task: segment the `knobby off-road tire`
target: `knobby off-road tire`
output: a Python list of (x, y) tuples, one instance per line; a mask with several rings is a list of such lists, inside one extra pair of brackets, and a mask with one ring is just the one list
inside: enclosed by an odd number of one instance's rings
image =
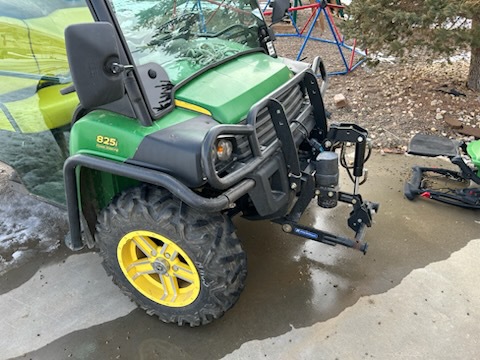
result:
[(175, 198), (166, 190), (145, 186), (141, 186), (121, 193), (99, 214), (96, 232), (96, 241), (103, 257), (104, 268), (118, 286), (141, 307), (151, 315), (156, 315), (164, 322), (195, 326), (206, 324), (221, 316), (234, 305), (243, 289), (247, 271), (246, 256), (236, 236), (230, 219), (218, 213), (203, 213), (189, 207)]

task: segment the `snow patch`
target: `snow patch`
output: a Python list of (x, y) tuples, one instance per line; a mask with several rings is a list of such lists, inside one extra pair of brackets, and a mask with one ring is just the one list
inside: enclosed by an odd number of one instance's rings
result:
[(0, 192), (0, 276), (12, 269), (20, 266), (39, 253), (48, 253), (53, 251), (58, 248), (68, 229), (66, 214), (65, 210), (59, 208), (39, 200), (38, 198), (12, 190), (6, 185), (6, 191)]
[(463, 52), (458, 54), (457, 54), (448, 58), (449, 59), (439, 59), (432, 61), (435, 63), (448, 63), (446, 62), (452, 63), (461, 61), (465, 61), (470, 62), (471, 52)]

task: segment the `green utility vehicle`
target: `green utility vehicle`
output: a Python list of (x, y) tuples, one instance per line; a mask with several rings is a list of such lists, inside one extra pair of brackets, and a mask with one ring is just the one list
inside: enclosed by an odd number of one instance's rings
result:
[[(230, 219), (237, 214), (252, 220), (269, 219), (293, 235), (331, 245), (339, 244), (366, 252), (368, 246), (363, 240), (366, 227), (370, 227), (377, 204), (363, 201), (359, 189), (368, 153), (367, 130), (353, 124), (328, 124), (318, 77), (325, 79), (325, 70), (319, 57), (310, 64), (278, 58), (273, 44), (274, 36), (255, 0), (142, 0), (87, 0), (93, 22), (73, 19), (64, 32), (70, 72), (73, 85), (61, 87), (65, 98), (78, 95), (79, 105), (71, 111), (71, 130), (67, 131), (64, 125), (56, 127), (69, 142), (69, 156), (64, 162), (63, 172), (70, 230), (66, 245), (73, 250), (96, 246), (100, 249), (105, 268), (119, 287), (149, 313), (166, 322), (195, 326), (208, 323), (224, 314), (237, 300), (243, 288), (247, 270), (246, 256)], [(313, 198), (322, 208), (334, 208), (339, 201), (352, 205), (348, 223), (354, 234), (351, 239), (299, 224), (300, 218)], [(354, 183), (354, 193), (341, 192), (339, 188), (339, 162), (346, 167)], [(345, 143), (353, 143), (355, 151), (353, 165), (345, 160)]]

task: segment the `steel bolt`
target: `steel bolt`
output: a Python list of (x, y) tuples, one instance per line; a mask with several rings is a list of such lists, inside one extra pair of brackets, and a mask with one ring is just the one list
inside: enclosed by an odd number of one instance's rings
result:
[(165, 275), (168, 271), (170, 268), (168, 261), (164, 260), (165, 259), (159, 260), (157, 259), (156, 261), (152, 263), (152, 267), (154, 270), (156, 272), (161, 275)]
[(361, 136), (360, 135), (357, 139), (358, 142), (361, 143), (363, 142), (364, 138)]
[(291, 184), (291, 189), (294, 190), (297, 188), (297, 184), (294, 182), (292, 183)]
[(291, 225), (287, 224), (284, 224), (282, 227), (283, 231), (289, 233), (293, 230), (292, 229)]
[(317, 196), (321, 194), (321, 191), (319, 190), (315, 190), (315, 195), (317, 195)]
[(334, 193), (330, 191), (329, 193), (328, 191), (328, 197), (333, 197), (334, 195)]

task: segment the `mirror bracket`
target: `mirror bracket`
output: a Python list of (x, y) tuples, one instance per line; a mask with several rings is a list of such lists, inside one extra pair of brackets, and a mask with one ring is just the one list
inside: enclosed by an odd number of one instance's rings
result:
[(132, 65), (126, 65), (120, 64), (116, 62), (114, 62), (109, 66), (108, 66), (111, 73), (115, 75), (123, 73), (125, 71), (130, 71), (134, 69), (134, 66)]

